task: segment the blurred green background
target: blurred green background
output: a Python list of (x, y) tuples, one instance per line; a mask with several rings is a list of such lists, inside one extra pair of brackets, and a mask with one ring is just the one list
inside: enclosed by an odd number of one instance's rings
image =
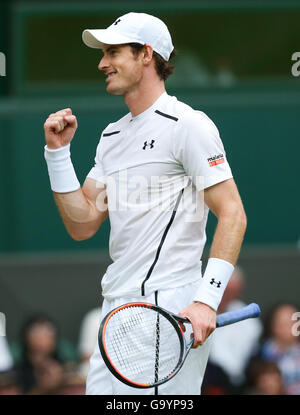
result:
[[(174, 75), (167, 81), (168, 93), (210, 115), (218, 127), (248, 215), (248, 227), (240, 261), (248, 276), (244, 299), (259, 302), (263, 308), (278, 300), (298, 301), (299, 276), (299, 166), (300, 142), (299, 138), (300, 78), (291, 76), (292, 54), (300, 48), (300, 1), (178, 1), (120, 2), (116, 1), (62, 2), (2, 2), (0, 6), (0, 51), (5, 53), (7, 61), (6, 77), (0, 77), (0, 173), (1, 181), (0, 206), (0, 310), (6, 314), (8, 339), (16, 339), (22, 319), (34, 311), (45, 310), (59, 322), (65, 336), (76, 342), (79, 324), (85, 312), (101, 302), (100, 280), (109, 261), (108, 250), (109, 224), (108, 220), (90, 241), (75, 242), (67, 235), (53, 200), (43, 155), (43, 124), (49, 113), (68, 107), (76, 114), (79, 126), (72, 147), (72, 159), (79, 179), (82, 183), (93, 164), (96, 148), (101, 132), (108, 123), (118, 119), (128, 111), (121, 98), (106, 95), (103, 75), (96, 69), (102, 53), (88, 48), (82, 43), (81, 34), (84, 29), (107, 27), (119, 16), (130, 11), (148, 12), (161, 18), (168, 24), (178, 54), (174, 61), (176, 68)], [(211, 215), (208, 226), (208, 249), (216, 223)]]

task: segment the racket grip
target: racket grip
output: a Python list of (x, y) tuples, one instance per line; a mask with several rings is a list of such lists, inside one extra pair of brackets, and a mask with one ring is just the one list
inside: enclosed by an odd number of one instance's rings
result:
[(217, 322), (216, 320), (217, 327), (221, 327), (241, 321), (250, 318), (254, 318), (259, 316), (261, 312), (259, 307), (257, 303), (252, 303), (248, 305), (239, 309), (223, 313), (218, 315), (217, 318)]

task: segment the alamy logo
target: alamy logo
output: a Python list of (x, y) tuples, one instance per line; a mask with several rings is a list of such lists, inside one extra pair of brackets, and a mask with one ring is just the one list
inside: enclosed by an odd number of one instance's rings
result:
[(143, 151), (144, 149), (145, 151), (148, 146), (151, 150), (154, 146), (155, 140), (151, 140), (148, 144), (148, 141), (146, 141), (144, 142)]
[(292, 334), (295, 336), (299, 336), (300, 332), (300, 312), (294, 312), (292, 316), (292, 320), (296, 321), (292, 326)]
[(0, 336), (5, 336), (6, 334), (6, 321), (5, 314), (0, 312)]
[[(204, 176), (181, 176), (172, 181), (168, 175), (157, 175), (145, 176), (144, 174), (138, 175), (132, 175), (130, 169), (121, 168), (115, 176), (102, 176), (105, 184), (105, 191), (102, 182), (97, 182), (97, 188), (100, 190), (96, 200), (96, 207), (101, 212), (108, 210), (111, 212), (150, 212), (169, 212), (174, 211), (175, 207), (174, 203), (181, 192), (182, 197), (176, 210), (184, 212), (184, 220), (187, 222), (199, 222), (203, 220), (205, 212), (204, 191), (197, 191), (198, 188), (205, 189)], [(151, 156), (150, 144), (149, 140), (147, 150)], [(143, 145), (140, 143), (140, 151)]]
[(300, 52), (294, 52), (291, 58), (292, 61), (297, 61), (292, 65), (291, 69), (291, 72), (294, 77), (296, 77), (300, 76)]
[(2, 77), (6, 76), (6, 57), (4, 53), (0, 52), (0, 76)]
[(213, 277), (210, 282), (211, 285), (214, 285), (218, 288), (220, 288), (221, 284), (221, 281), (216, 281)]

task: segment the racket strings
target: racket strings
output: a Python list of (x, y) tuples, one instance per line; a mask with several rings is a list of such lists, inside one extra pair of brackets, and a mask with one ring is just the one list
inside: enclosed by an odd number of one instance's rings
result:
[(124, 308), (112, 315), (107, 325), (103, 339), (106, 346), (107, 353), (112, 364), (121, 375), (131, 381), (144, 384), (152, 384), (161, 380), (170, 375), (176, 367), (181, 356), (181, 344), (177, 333), (170, 321), (164, 316), (149, 308), (134, 306), (136, 307)]
[(155, 356), (155, 366), (154, 381), (157, 382), (159, 377), (159, 354), (160, 336), (160, 316), (161, 315), (157, 314), (156, 319), (156, 337)]

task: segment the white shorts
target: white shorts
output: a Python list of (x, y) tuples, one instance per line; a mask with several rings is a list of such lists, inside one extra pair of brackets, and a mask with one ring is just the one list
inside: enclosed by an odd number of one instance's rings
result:
[[(195, 349), (191, 349), (182, 368), (174, 378), (157, 388), (141, 389), (136, 388), (125, 385), (112, 375), (105, 365), (99, 350), (97, 343), (90, 361), (90, 366), (87, 378), (86, 387), (86, 394), (89, 395), (190, 395), (199, 395), (201, 392), (201, 386), (207, 363), (209, 353), (211, 337), (210, 336), (203, 345)], [(133, 302), (137, 301), (148, 302), (159, 305), (167, 310), (177, 313), (192, 303), (192, 299), (196, 290), (199, 286), (199, 282), (195, 282), (178, 288), (158, 291), (155, 299), (155, 294), (146, 297), (122, 298), (111, 301), (103, 300), (101, 320), (108, 312), (117, 307), (128, 302)], [(186, 338), (189, 339), (190, 335), (189, 325), (186, 325)]]

